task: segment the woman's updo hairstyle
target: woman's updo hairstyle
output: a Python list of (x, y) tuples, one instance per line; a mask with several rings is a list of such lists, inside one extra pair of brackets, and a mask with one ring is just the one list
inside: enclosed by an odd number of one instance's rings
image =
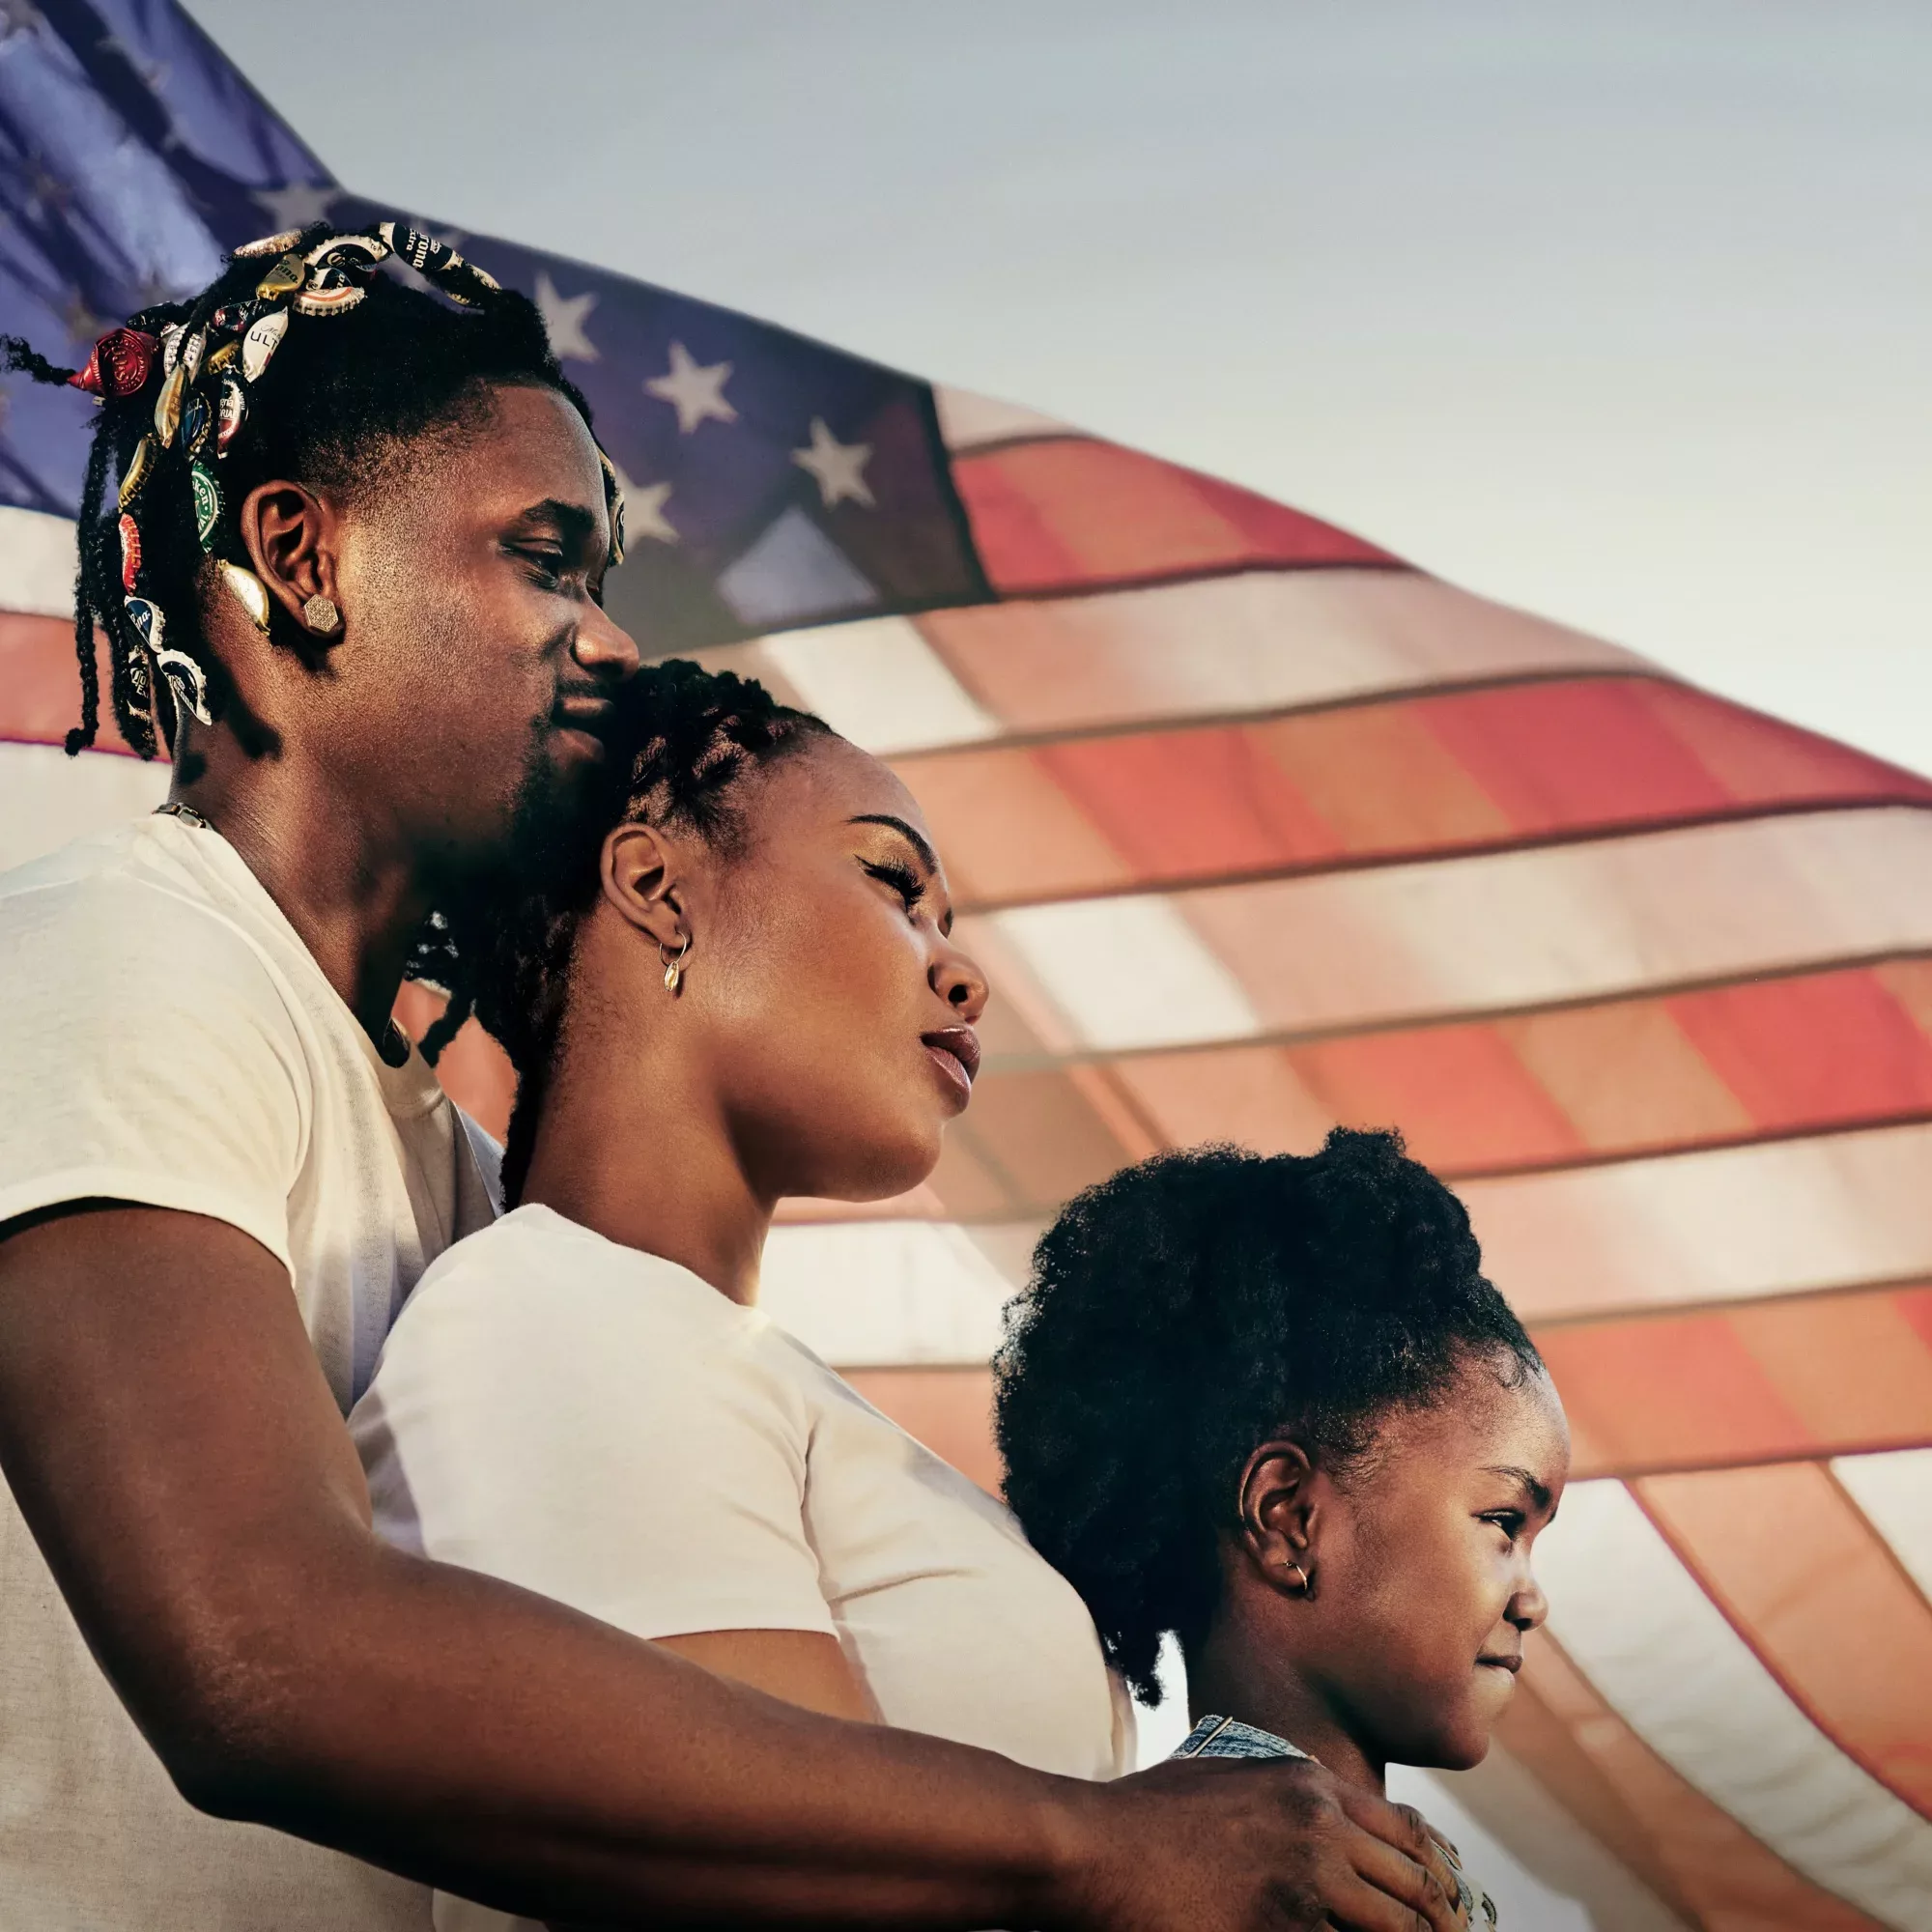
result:
[[(71, 754), (94, 743), (99, 716), (95, 627), (107, 639), (114, 718), (126, 742), (145, 758), (175, 745), (181, 709), (213, 722), (230, 695), (227, 677), (203, 638), (202, 596), (229, 594), (265, 633), (271, 620), (270, 601), (242, 546), (233, 514), (253, 488), (276, 477), (345, 494), (381, 487), (410, 446), (441, 430), (460, 435), (483, 415), (491, 384), (547, 386), (566, 397), (589, 422), (589, 409), (553, 355), (539, 310), (440, 242), (398, 222), (351, 233), (321, 222), (245, 245), (199, 297), (149, 307), (101, 336), (82, 370), (55, 366), (18, 337), (0, 337), (0, 359), (40, 382), (79, 387), (99, 402), (79, 508), (75, 639), (82, 693), (81, 723), (66, 739)], [(622, 511), (607, 463), (614, 531)], [(403, 265), (423, 283), (412, 288), (392, 271)]]
[(996, 1359), (996, 1416), (1009, 1502), (1037, 1548), (1076, 1586), (1094, 1615), (1107, 1655), (1146, 1703), (1158, 1702), (1155, 1663), (1164, 1633), (1192, 1647), (1205, 1635), (1219, 1596), (1218, 1535), (1235, 1526), (1239, 1469), (1269, 1437), (1292, 1435), (1343, 1473), (1372, 1452), (1378, 1419), (1392, 1407), (1437, 1402), (1470, 1356), (1491, 1356), (1508, 1380), (1541, 1365), (1535, 1349), (1508, 1304), (1486, 1278), (1465, 1210), (1451, 1190), (1405, 1153), (1398, 1134), (1336, 1129), (1315, 1156), (1263, 1155), (1228, 1146), (1164, 1153), (1122, 1172), (1072, 1200), (1036, 1248), (1029, 1286), (1007, 1309), (1005, 1342)]
[(446, 988), (450, 1005), (421, 1044), (432, 1063), (471, 1012), (506, 1052), (519, 1078), (502, 1168), (505, 1207), (516, 1205), (527, 1170), (538, 1106), (563, 1019), (571, 955), (581, 923), (597, 901), (603, 840), (621, 823), (688, 830), (728, 855), (744, 835), (742, 781), (832, 732), (819, 717), (780, 704), (757, 681), (669, 659), (641, 669), (618, 691), (599, 774), (558, 821), (544, 814), (539, 800), (511, 840), (511, 856), (495, 877), (478, 879), (458, 903), (438, 913), (411, 966), (412, 975)]

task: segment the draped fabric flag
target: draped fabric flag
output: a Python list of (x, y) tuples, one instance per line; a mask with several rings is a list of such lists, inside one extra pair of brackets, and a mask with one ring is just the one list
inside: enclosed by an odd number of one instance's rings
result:
[[(1335, 1122), (1393, 1125), (1470, 1204), (1493, 1277), (1530, 1321), (1571, 1408), (1580, 1476), (1541, 1553), (1553, 1613), (1491, 1764), (1450, 1786), (1520, 1860), (1611, 1928), (1927, 1928), (1932, 1906), (1932, 783), (1701, 693), (1616, 647), (1466, 595), (1300, 513), (1010, 408), (931, 386), (716, 307), (483, 237), (464, 251), (535, 298), (626, 478), (634, 560), (613, 578), (612, 605), (647, 646), (748, 670), (893, 761), (930, 813), (961, 901), (961, 935), (995, 980), (980, 1086), (930, 1185), (881, 1209), (798, 1211), (773, 1239), (767, 1304), (909, 1427), (993, 1487), (985, 1363), (1034, 1236), (1068, 1192), (1154, 1149), (1216, 1137), (1305, 1151)], [(307, 217), (371, 218), (166, 0), (3, 1), (0, 24), (0, 325), (78, 362), (100, 323), (210, 278), (223, 247)], [(70, 762), (57, 746), (75, 710), (69, 585), (84, 401), (11, 382), (0, 432), (0, 864), (153, 804), (165, 774), (104, 748)], [(509, 1093), (501, 1059), (471, 1029), (444, 1065), (457, 1095), (500, 1127)]]

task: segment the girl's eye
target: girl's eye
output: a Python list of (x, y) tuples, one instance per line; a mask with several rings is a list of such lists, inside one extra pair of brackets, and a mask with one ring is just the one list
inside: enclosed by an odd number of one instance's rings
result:
[(866, 871), (871, 876), (890, 886), (902, 899), (909, 915), (915, 910), (926, 892), (924, 881), (907, 866), (892, 862), (863, 862)]

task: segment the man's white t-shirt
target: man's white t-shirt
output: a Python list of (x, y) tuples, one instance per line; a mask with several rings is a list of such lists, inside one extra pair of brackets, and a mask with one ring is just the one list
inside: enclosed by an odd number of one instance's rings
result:
[[(541, 1206), (525, 1206), (443, 1256), (424, 1276), (388, 1337), (374, 1381), (350, 1417), (381, 1532), (401, 1546), (523, 1585), (644, 1638), (746, 1628), (832, 1634), (888, 1723), (993, 1749), (1037, 1769), (1093, 1779), (1130, 1768), (1132, 1708), (1106, 1666), (1091, 1617), (1074, 1589), (1032, 1549), (1010, 1513), (885, 1417), (786, 1331), (672, 1263), (616, 1244)], [(439, 1896), (439, 1927), (505, 1926), (512, 1921)]]
[[(493, 1219), (497, 1150), (446, 1098), (418, 1054), (400, 1069), (386, 1066), (264, 887), (217, 832), (161, 815), (83, 839), (0, 878), (0, 1219), (99, 1196), (205, 1214), (242, 1228), (283, 1263), (325, 1377), (345, 1414), (362, 1391), (393, 1317), (423, 1270), (451, 1241)], [(431, 1919), (427, 1889), (279, 1833), (200, 1816), (180, 1798), (87, 1651), (10, 1492), (0, 1486), (0, 1925), (41, 1932), (424, 1932)]]

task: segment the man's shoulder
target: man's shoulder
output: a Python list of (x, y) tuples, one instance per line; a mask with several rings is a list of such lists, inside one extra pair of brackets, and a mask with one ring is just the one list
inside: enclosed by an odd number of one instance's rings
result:
[(114, 916), (133, 943), (147, 924), (219, 927), (241, 937), (229, 914), (233, 895), (220, 892), (215, 875), (208, 867), (194, 865), (156, 820), (143, 818), (82, 837), (41, 857), (0, 874), (0, 934), (107, 914)]
[(142, 970), (229, 959), (238, 970), (273, 975), (261, 940), (245, 929), (244, 905), (223, 873), (168, 835), (162, 822), (138, 820), (74, 840), (43, 857), (0, 874), (0, 952), (29, 947), (38, 956), (71, 958), (75, 972)]

